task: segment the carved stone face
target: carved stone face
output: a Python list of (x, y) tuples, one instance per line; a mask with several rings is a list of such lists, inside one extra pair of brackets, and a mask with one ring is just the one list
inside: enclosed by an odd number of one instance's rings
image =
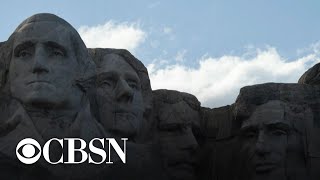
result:
[(104, 55), (103, 61), (97, 66), (97, 104), (98, 102), (100, 120), (106, 130), (117, 136), (124, 137), (132, 137), (138, 133), (142, 122), (143, 114), (144, 110), (140, 79), (135, 70), (119, 55), (113, 54)]
[(192, 131), (192, 126), (198, 117), (197, 112), (188, 106), (183, 100), (175, 104), (169, 104), (160, 110), (159, 115), (160, 120), (159, 125), (160, 143), (164, 160), (164, 164), (170, 179), (194, 179), (195, 177), (194, 166), (195, 168), (195, 155), (198, 144), (194, 135)]
[(249, 163), (256, 175), (256, 177), (262, 176), (268, 176), (273, 173), (282, 171), (285, 166), (285, 163), (287, 155), (288, 139), (288, 132), (291, 127), (289, 121), (285, 117), (285, 113), (284, 104), (279, 101), (269, 101), (269, 102), (258, 107), (253, 113), (250, 118), (246, 119), (243, 123), (241, 129), (242, 140), (243, 150), (248, 153)]
[(62, 107), (68, 107), (72, 105), (79, 104), (80, 91), (76, 90), (73, 86), (77, 73), (78, 65), (75, 54), (73, 50), (68, 29), (65, 27), (53, 22), (47, 22), (43, 21), (26, 24), (18, 30), (14, 40), (12, 55), (9, 72), (10, 88), (13, 97), (15, 97), (20, 100), (25, 104), (39, 105), (43, 107), (47, 106)]

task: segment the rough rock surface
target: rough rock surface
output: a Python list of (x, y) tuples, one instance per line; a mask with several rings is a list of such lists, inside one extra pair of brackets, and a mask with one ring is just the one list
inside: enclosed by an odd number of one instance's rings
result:
[(315, 65), (309, 69), (299, 78), (298, 83), (300, 84), (304, 84), (319, 85), (320, 83), (320, 76), (319, 71), (320, 73), (320, 63), (319, 63)]

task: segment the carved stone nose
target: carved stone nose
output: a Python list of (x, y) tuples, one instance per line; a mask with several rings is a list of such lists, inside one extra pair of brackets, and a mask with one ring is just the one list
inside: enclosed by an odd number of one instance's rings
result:
[(133, 98), (133, 91), (129, 86), (125, 80), (121, 79), (118, 82), (117, 87), (116, 94), (117, 92), (116, 96), (116, 100), (119, 102), (127, 103), (132, 102)]
[(269, 149), (268, 145), (265, 138), (266, 138), (264, 132), (260, 132), (258, 136), (258, 138), (256, 144), (256, 153), (260, 155), (262, 155), (266, 154), (270, 152)]
[(42, 47), (40, 47), (37, 49), (36, 50), (33, 60), (32, 73), (45, 73), (49, 72), (49, 70), (45, 61), (46, 61), (46, 58), (44, 50)]

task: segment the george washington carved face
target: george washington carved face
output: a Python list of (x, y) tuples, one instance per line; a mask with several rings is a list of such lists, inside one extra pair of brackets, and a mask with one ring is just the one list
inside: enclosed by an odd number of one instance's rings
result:
[(58, 106), (62, 106), (68, 103), (72, 97), (72, 85), (74, 81), (78, 67), (78, 62), (77, 64), (75, 53), (72, 49), (68, 31), (63, 27), (51, 22), (28, 23), (19, 30), (15, 38), (9, 73), (10, 85), (10, 89), (13, 96), (19, 99), (24, 103), (29, 104), (37, 104)]
[(78, 105), (83, 94), (82, 90), (77, 85), (76, 81), (82, 78), (87, 78), (94, 75), (94, 66), (93, 62), (89, 60), (89, 55), (83, 42), (73, 27), (62, 19), (54, 15), (48, 14), (37, 14), (24, 21), (15, 31), (8, 41), (10, 41), (12, 48), (8, 77), (10, 90), (12, 96), (19, 100), (24, 104), (28, 104), (34, 106), (46, 107), (65, 108), (73, 107)]

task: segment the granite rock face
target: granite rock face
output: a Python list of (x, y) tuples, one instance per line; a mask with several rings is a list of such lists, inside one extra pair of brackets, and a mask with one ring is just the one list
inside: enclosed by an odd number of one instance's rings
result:
[[(294, 84), (271, 83), (248, 86), (241, 89), (238, 98), (233, 104), (216, 108), (203, 107), (195, 96), (187, 93), (171, 90), (152, 90), (147, 68), (127, 50), (121, 49), (102, 48), (88, 49), (75, 29), (67, 22), (56, 15), (43, 13), (31, 16), (20, 24), (7, 41), (0, 43), (0, 179), (115, 179), (204, 180), (269, 180), (306, 179), (317, 180), (320, 176), (320, 92), (319, 63), (311, 68)], [(126, 163), (111, 149), (110, 153), (113, 164), (104, 163), (99, 165), (86, 162), (74, 165), (60, 163), (55, 165), (50, 164), (42, 157), (33, 165), (26, 165), (19, 161), (16, 154), (17, 145), (23, 138), (32, 138), (38, 141), (41, 147), (51, 138), (79, 138), (87, 142), (95, 138), (113, 138), (121, 144), (120, 138), (128, 138), (126, 146)], [(69, 147), (54, 142), (50, 148), (50, 159), (56, 162), (64, 155), (64, 162), (69, 156), (65, 152)], [(100, 155), (91, 153), (93, 160), (101, 159)], [(82, 159), (78, 152), (74, 160)], [(107, 151), (107, 147), (100, 144), (100, 148)], [(124, 145), (119, 145), (120, 150), (125, 149)], [(90, 153), (87, 148), (83, 152)], [(20, 148), (17, 153), (23, 152)]]
[(236, 141), (235, 138), (236, 129), (233, 116), (233, 105), (229, 105), (223, 107), (208, 109), (210, 108), (201, 108), (202, 120), (201, 125), (203, 130), (202, 131), (205, 138), (204, 144), (201, 149), (200, 153), (199, 166), (199, 171), (198, 175), (200, 179), (233, 179), (234, 177), (233, 173), (229, 171), (234, 167), (229, 166), (234, 163), (234, 155), (237, 150), (235, 146)]
[(319, 63), (315, 65), (309, 69), (299, 78), (298, 83), (301, 84), (305, 84), (318, 85), (320, 82), (319, 71), (320, 73), (320, 63)]

